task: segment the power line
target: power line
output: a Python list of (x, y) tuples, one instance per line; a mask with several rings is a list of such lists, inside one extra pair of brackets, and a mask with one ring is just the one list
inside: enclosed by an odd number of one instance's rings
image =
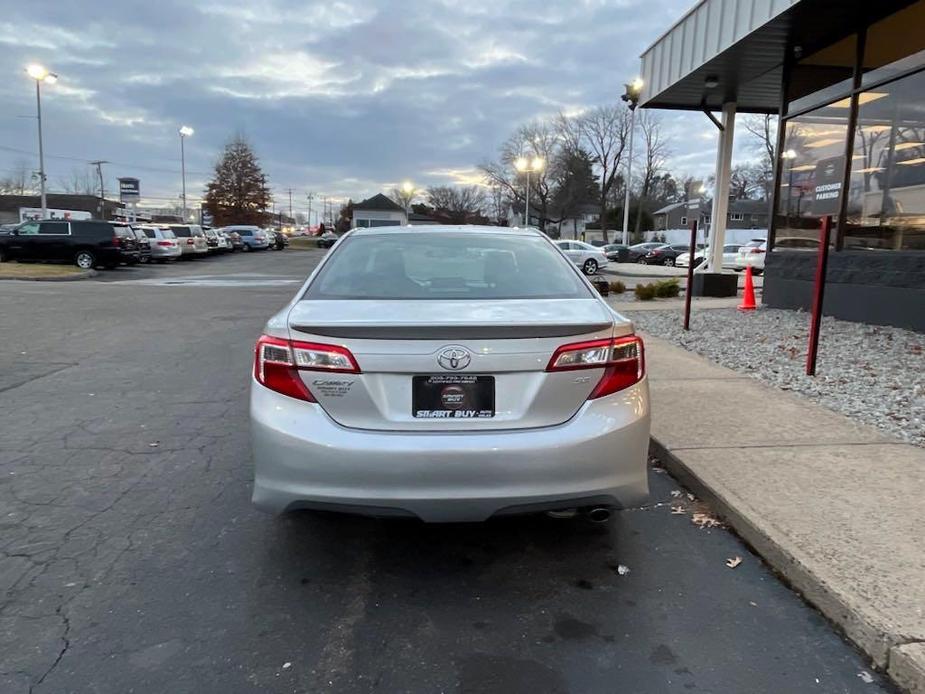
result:
[[(179, 165), (177, 170), (171, 169), (152, 167), (144, 165), (115, 161), (109, 161), (110, 164), (145, 171), (176, 174), (179, 169)], [(44, 154), (46, 158), (50, 158), (78, 162), (86, 164), (94, 163), (88, 159), (59, 155)], [(0, 150), (27, 155), (33, 157), (37, 156), (35, 152), (7, 146), (0, 144)], [(187, 170), (188, 174), (207, 176), (212, 175), (212, 172), (206, 172)]]

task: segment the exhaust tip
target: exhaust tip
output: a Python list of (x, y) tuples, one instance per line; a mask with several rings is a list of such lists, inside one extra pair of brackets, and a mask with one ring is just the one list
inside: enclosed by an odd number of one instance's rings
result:
[(611, 509), (604, 507), (596, 507), (587, 511), (586, 515), (591, 522), (598, 523), (607, 523), (611, 517)]

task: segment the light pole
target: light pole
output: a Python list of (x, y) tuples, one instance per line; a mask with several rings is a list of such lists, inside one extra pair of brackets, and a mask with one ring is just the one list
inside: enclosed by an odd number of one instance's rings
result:
[(636, 78), (633, 82), (625, 85), (625, 92), (621, 99), (627, 103), (631, 113), (630, 128), (629, 156), (628, 158), (626, 179), (624, 183), (625, 191), (624, 211), (622, 239), (623, 246), (628, 244), (630, 195), (635, 131), (635, 113), (644, 83), (641, 78)]
[(194, 134), (194, 129), (185, 125), (180, 127), (178, 131), (180, 139), (181, 153), (181, 171), (182, 193), (182, 201), (183, 221), (186, 222), (188, 217), (186, 188), (185, 169), (185, 138)]
[(402, 185), (403, 199), (406, 216), (406, 221), (410, 226), (410, 208), (416, 191), (414, 184), (410, 181), (405, 181)]
[(531, 160), (526, 157), (519, 157), (515, 162), (515, 167), (518, 172), (526, 174), (525, 208), (524, 215), (524, 227), (529, 226), (530, 185), (530, 173), (538, 173), (542, 171), (545, 165), (545, 161), (542, 157), (534, 156)]
[(52, 84), (56, 82), (58, 78), (57, 74), (51, 72), (41, 65), (33, 64), (26, 68), (27, 74), (36, 82), (37, 121), (38, 127), (39, 163), (40, 192), (42, 215), (42, 219), (47, 218), (46, 179), (44, 164), (43, 137), (42, 128), (41, 99), (41, 85), (42, 81)]

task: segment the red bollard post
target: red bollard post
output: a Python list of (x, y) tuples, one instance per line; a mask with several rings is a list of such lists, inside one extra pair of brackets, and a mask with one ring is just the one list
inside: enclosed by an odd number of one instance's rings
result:
[(829, 238), (832, 221), (832, 216), (825, 216), (822, 221), (820, 232), (812, 309), (808, 350), (806, 366), (806, 375), (811, 376), (816, 376), (816, 367), (826, 276), (827, 263), (829, 248)]
[[(697, 220), (696, 219), (691, 222), (691, 240), (690, 247), (689, 264), (687, 276), (687, 286), (685, 296), (684, 330), (688, 331), (690, 323), (691, 302), (692, 298), (694, 268), (696, 252)], [(704, 262), (708, 262), (705, 257)]]

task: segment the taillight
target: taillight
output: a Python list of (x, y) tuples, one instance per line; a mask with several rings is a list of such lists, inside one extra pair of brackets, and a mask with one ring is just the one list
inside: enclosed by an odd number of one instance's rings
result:
[(587, 399), (594, 399), (615, 393), (639, 382), (645, 376), (644, 344), (639, 336), (630, 336), (569, 344), (559, 347), (553, 355), (547, 367), (548, 372), (604, 368), (604, 374)]
[(272, 390), (291, 397), (309, 402), (317, 402), (298, 374), (300, 370), (345, 373), (361, 373), (351, 351), (339, 346), (289, 340), (263, 335), (258, 339), (255, 349), (254, 376), (259, 383)]
[(194, 245), (194, 239), (192, 238), (187, 238), (186, 240), (186, 244), (189, 245)]
[(159, 241), (158, 240), (157, 245), (163, 247), (170, 247), (174, 244), (170, 241)]
[(759, 248), (755, 248), (750, 252), (753, 254), (761, 254), (765, 253), (765, 250)]
[(121, 243), (121, 239), (117, 234), (115, 237), (114, 235), (112, 242), (114, 247), (120, 247)]

